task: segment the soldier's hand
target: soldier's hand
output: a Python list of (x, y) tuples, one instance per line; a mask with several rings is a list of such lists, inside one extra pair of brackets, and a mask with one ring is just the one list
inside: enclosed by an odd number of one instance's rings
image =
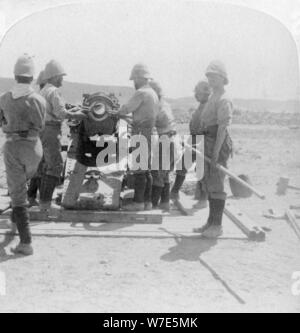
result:
[(78, 111), (82, 109), (78, 106), (75, 106), (67, 110), (70, 112), (74, 112), (73, 113)]
[(84, 112), (82, 111), (84, 110), (80, 110), (78, 111), (77, 111), (71, 114), (71, 118), (77, 120), (81, 120), (87, 118), (87, 114)]

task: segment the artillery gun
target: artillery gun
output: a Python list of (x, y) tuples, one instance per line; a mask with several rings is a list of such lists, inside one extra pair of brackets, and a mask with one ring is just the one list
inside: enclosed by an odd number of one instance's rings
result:
[[(91, 210), (108, 209), (115, 210), (119, 208), (120, 204), (120, 194), (123, 180), (126, 170), (119, 170), (115, 166), (107, 167), (97, 165), (97, 155), (109, 145), (107, 141), (102, 146), (98, 144), (104, 134), (109, 139), (113, 140), (117, 143), (120, 136), (120, 129), (124, 132), (124, 128), (127, 130), (128, 123), (117, 115), (117, 111), (120, 106), (118, 100), (114, 94), (106, 94), (102, 92), (91, 94), (83, 94), (83, 102), (81, 108), (87, 112), (88, 117), (81, 121), (76, 121), (72, 120), (67, 123), (70, 129), (70, 142), (67, 148), (67, 156), (64, 169), (64, 181), (61, 202), (62, 207), (66, 209), (78, 209)], [(72, 108), (72, 105), (66, 105), (67, 108)], [(108, 162), (108, 155), (105, 161)]]

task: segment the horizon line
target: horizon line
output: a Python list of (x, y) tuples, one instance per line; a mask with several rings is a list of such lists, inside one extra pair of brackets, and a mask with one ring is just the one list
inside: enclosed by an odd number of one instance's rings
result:
[[(239, 99), (244, 100), (260, 100), (271, 101), (280, 102), (295, 101), (299, 103), (300, 103), (300, 95), (299, 97), (283, 99), (270, 98), (256, 97), (232, 97), (233, 100)], [(134, 90), (134, 88), (129, 86), (120, 85), (102, 84), (91, 83), (76, 81), (71, 81), (65, 80), (62, 82), (77, 84), (82, 84), (95, 86), (114, 87), (126, 88)], [(193, 94), (188, 96), (174, 97), (166, 96), (166, 99), (173, 100), (175, 100), (187, 98), (193, 98)], [(0, 77), (0, 79), (7, 79), (15, 81), (14, 77)], [(33, 80), (36, 81), (36, 78)]]

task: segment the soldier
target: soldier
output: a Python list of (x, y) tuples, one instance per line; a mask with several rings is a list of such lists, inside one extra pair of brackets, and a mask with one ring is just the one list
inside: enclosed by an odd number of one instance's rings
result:
[(136, 90), (134, 94), (127, 104), (123, 105), (119, 111), (120, 115), (130, 114), (131, 112), (133, 118), (132, 129), (132, 135), (142, 135), (147, 139), (148, 147), (148, 170), (138, 170), (134, 172), (135, 183), (134, 188), (135, 191), (134, 196), (134, 202), (124, 207), (124, 209), (132, 211), (150, 210), (152, 207), (151, 197), (152, 187), (152, 177), (150, 169), (151, 159), (151, 138), (159, 105), (158, 104), (158, 98), (154, 90), (149, 86), (150, 74), (148, 68), (143, 64), (138, 64), (133, 67), (131, 74), (130, 79), (134, 81), (134, 86)]
[(64, 119), (76, 119), (81, 120), (88, 116), (77, 107), (66, 111), (65, 104), (58, 90), (58, 88), (62, 86), (63, 78), (66, 74), (62, 66), (55, 60), (52, 60), (46, 64), (44, 72), (44, 77), (46, 84), (43, 88), (40, 93), (46, 100), (46, 117), (45, 128), (41, 135), (42, 142), (44, 153), (45, 170), (41, 180), (40, 195), (40, 206), (41, 210), (49, 210), (54, 190), (59, 181), (63, 168), (63, 162), (61, 154), (61, 146), (60, 139), (62, 134), (61, 129), (62, 123)]
[[(189, 124), (190, 133), (192, 136), (192, 140), (195, 145), (196, 141), (196, 135), (203, 135), (200, 119), (211, 92), (207, 80), (200, 80), (197, 84), (194, 90), (195, 98), (199, 103), (198, 108), (194, 112), (192, 116), (191, 120)], [(184, 182), (186, 176), (187, 170), (184, 164), (184, 161), (181, 162), (182, 169), (176, 171), (176, 176), (174, 184), (171, 191), (171, 198), (174, 200), (178, 200), (179, 196), (179, 191), (181, 187)], [(199, 199), (199, 203), (198, 208), (205, 208), (207, 205), (207, 194), (203, 185), (200, 180), (197, 184), (200, 193), (197, 199)], [(196, 154), (192, 151), (192, 161), (194, 162), (196, 158)]]
[(43, 153), (39, 134), (43, 127), (45, 119), (46, 103), (43, 97), (36, 93), (31, 86), (34, 73), (34, 64), (31, 57), (26, 54), (17, 60), (14, 69), (14, 73), (17, 84), (11, 90), (3, 94), (0, 99), (1, 123), (3, 131), (6, 135), (6, 139), (3, 149), (8, 188), (11, 199), (12, 211), (11, 219), (13, 224), (16, 224), (19, 234), (20, 242), (12, 251), (19, 254), (29, 255), (33, 254), (32, 241), (29, 224), (29, 215), (27, 205), (27, 182), (35, 173), (37, 169)]
[(42, 90), (46, 84), (47, 83), (44, 77), (45, 73), (44, 75), (44, 70), (42, 70), (39, 74), (39, 75), (36, 81), (36, 84), (39, 85), (39, 89)]
[(204, 237), (212, 238), (219, 237), (222, 233), (222, 218), (225, 205), (226, 193), (224, 190), (224, 183), (225, 175), (216, 168), (216, 162), (226, 167), (229, 158), (232, 153), (232, 142), (228, 130), (228, 128), (231, 123), (233, 110), (233, 106), (225, 91), (225, 87), (229, 82), (225, 66), (220, 61), (212, 61), (209, 65), (206, 71), (206, 75), (210, 86), (213, 91), (202, 113), (200, 123), (205, 135), (204, 147), (205, 155), (211, 159), (211, 164), (206, 162), (204, 166), (204, 176), (203, 183), (208, 194), (209, 208), (209, 216), (206, 223), (203, 227), (193, 230), (196, 232), (202, 232)]
[(174, 164), (174, 145), (173, 138), (176, 133), (176, 126), (174, 116), (171, 108), (168, 102), (164, 98), (162, 89), (160, 85), (157, 81), (150, 81), (149, 85), (151, 86), (153, 90), (157, 93), (159, 100), (159, 110), (157, 115), (155, 124), (157, 132), (159, 138), (166, 136), (169, 149), (170, 158), (169, 163), (169, 169), (164, 171), (162, 161), (163, 155), (162, 157), (161, 143), (158, 147), (159, 170), (152, 170), (153, 183), (152, 190), (152, 203), (153, 207), (157, 207), (160, 201), (159, 207), (164, 210), (169, 211), (170, 187), (169, 172), (173, 170)]
[[(39, 204), (37, 200), (36, 201), (37, 196), (37, 192), (40, 188), (41, 182), (41, 177), (43, 173), (43, 171), (44, 163), (43, 158), (39, 165), (37, 172), (31, 179), (28, 188), (28, 193), (27, 191), (29, 206), (38, 206)], [(44, 77), (44, 71), (42, 70), (39, 74), (39, 75), (36, 81), (36, 85), (38, 85), (40, 90), (41, 91), (46, 84)]]

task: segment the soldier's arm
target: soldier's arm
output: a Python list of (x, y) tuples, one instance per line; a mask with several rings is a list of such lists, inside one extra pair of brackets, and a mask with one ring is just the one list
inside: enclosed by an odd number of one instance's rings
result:
[(55, 90), (51, 93), (50, 98), (50, 104), (51, 102), (53, 108), (53, 112), (56, 117), (61, 120), (68, 119), (76, 119), (80, 120), (87, 117), (87, 114), (82, 111), (78, 108), (76, 107), (72, 109), (68, 110), (65, 107), (65, 102), (58, 91), (59, 90)]
[(45, 123), (46, 107), (46, 101), (41, 97), (39, 98), (32, 98), (30, 101), (30, 120), (34, 127), (40, 131), (44, 128)]
[(231, 101), (227, 100), (222, 100), (218, 109), (218, 114), (217, 112), (218, 120), (218, 128), (216, 140), (214, 148), (213, 155), (217, 161), (222, 146), (224, 141), (226, 137), (226, 133), (228, 126), (230, 126), (232, 120), (233, 108)]
[(65, 108), (65, 103), (58, 91), (59, 90), (53, 90), (49, 96), (49, 100), (52, 106), (53, 113), (58, 119), (62, 120), (66, 118), (67, 118), (68, 114), (67, 110)]
[(0, 126), (1, 128), (4, 122), (5, 124), (5, 119), (4, 114), (2, 108), (2, 101), (1, 99), (2, 95), (0, 95)]
[(2, 127), (3, 119), (4, 118), (2, 109), (0, 109), (0, 127)]
[(118, 113), (121, 115), (125, 115), (130, 113), (134, 113), (140, 106), (141, 105), (143, 100), (143, 96), (141, 92), (140, 91), (136, 91), (135, 93), (130, 99), (127, 104), (123, 105), (120, 109)]
[(197, 123), (197, 110), (195, 110), (192, 114), (191, 121), (190, 119), (189, 126), (190, 134), (193, 135), (197, 134), (196, 131), (197, 133), (197, 128), (199, 127)]

